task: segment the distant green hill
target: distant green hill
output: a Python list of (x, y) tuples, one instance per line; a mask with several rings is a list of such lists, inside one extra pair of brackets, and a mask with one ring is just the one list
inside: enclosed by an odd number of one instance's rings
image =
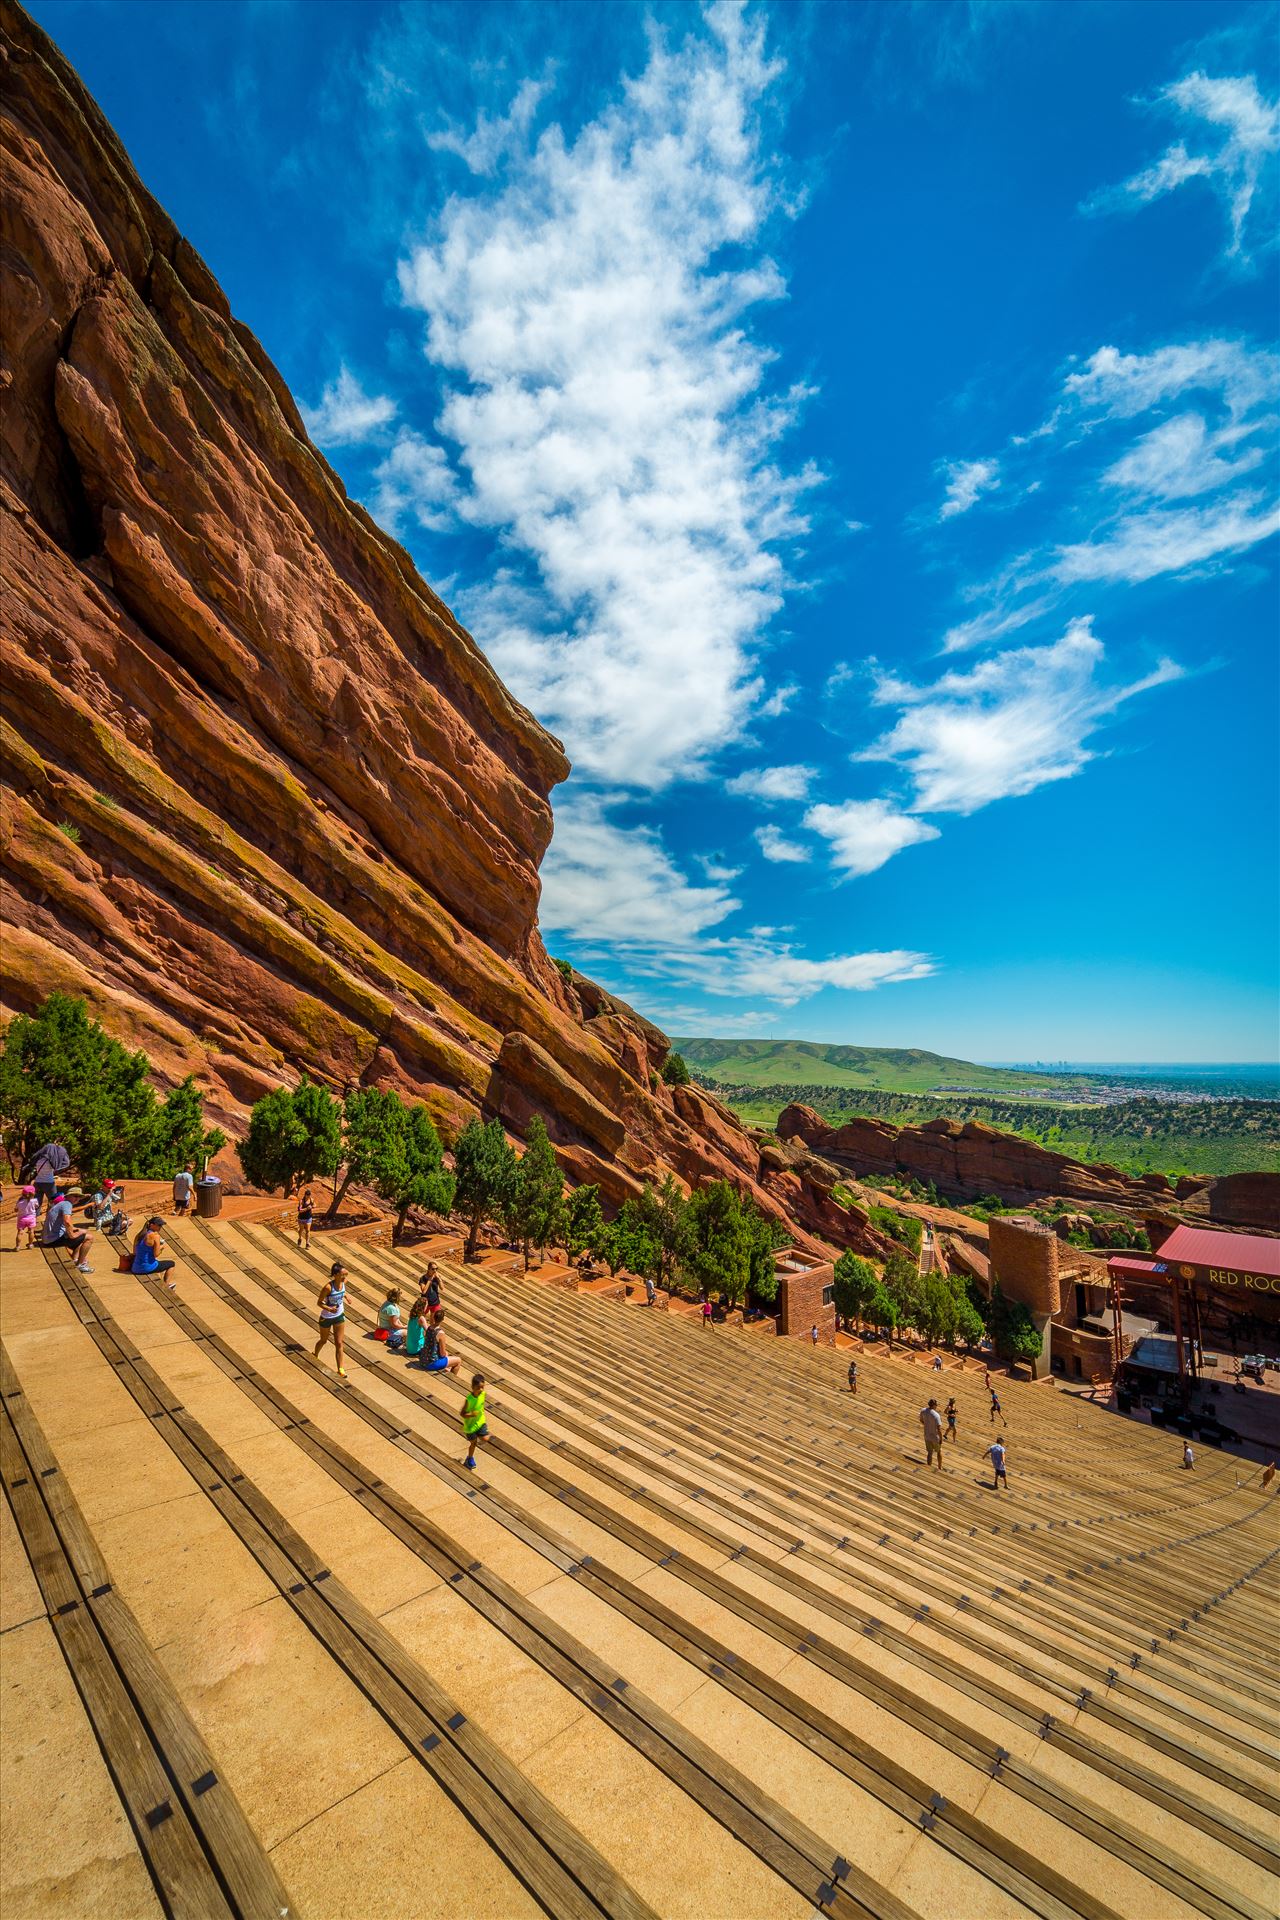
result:
[(784, 1040), (740, 1040), (682, 1037), (673, 1043), (693, 1070), (716, 1081), (736, 1085), (777, 1086), (784, 1083), (922, 1093), (941, 1087), (990, 1090), (1027, 1096), (1036, 1088), (1057, 1091), (1087, 1083), (1087, 1077), (1031, 1073), (984, 1066), (918, 1049), (890, 1049)]

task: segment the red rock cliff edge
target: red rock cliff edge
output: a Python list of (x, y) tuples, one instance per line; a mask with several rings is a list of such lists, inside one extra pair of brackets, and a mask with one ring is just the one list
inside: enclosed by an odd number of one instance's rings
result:
[(285, 384), (204, 265), (138, 180), (120, 143), (57, 49), (20, 9), (2, 0), (0, 50), (5, 57), (2, 528), (4, 1002), (28, 1011), (53, 987), (83, 995), (112, 1034), (147, 1051), (166, 1082), (195, 1071), (214, 1118), (236, 1129), (257, 1096), (304, 1070), (331, 1085), (391, 1085), (426, 1101), (449, 1134), (472, 1112), (498, 1113), (516, 1134), (541, 1112), (567, 1170), (618, 1200), (669, 1168), (688, 1184), (723, 1175), (790, 1224), (830, 1233), (835, 1209), (800, 1175), (761, 1167), (753, 1138), (708, 1094), (651, 1084), (669, 1043), (657, 1029), (586, 982), (564, 982), (537, 933), (538, 867), (551, 835), (550, 791), (569, 771), (561, 747), (508, 692), (474, 642), (313, 448)]

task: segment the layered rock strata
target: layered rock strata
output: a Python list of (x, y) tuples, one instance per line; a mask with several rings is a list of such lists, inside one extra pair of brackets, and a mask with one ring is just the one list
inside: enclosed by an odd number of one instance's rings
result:
[(537, 933), (538, 868), (551, 834), (550, 792), (569, 770), (562, 748), (506, 690), (483, 654), (399, 548), (353, 500), (311, 442), (285, 384), (205, 266), (140, 182), (113, 132), (53, 44), (11, 0), (4, 0), (4, 403), (0, 445), (4, 974), (5, 1008), (29, 1011), (52, 987), (82, 994), (112, 1034), (147, 1050), (164, 1082), (194, 1071), (216, 1120), (236, 1131), (255, 1097), (304, 1071), (332, 1086), (386, 1085), (427, 1101), (448, 1134), (474, 1112), (498, 1113), (517, 1135), (540, 1112), (572, 1177), (596, 1180), (614, 1202), (670, 1169), (685, 1183), (726, 1176), (801, 1235), (842, 1225), (827, 1195), (791, 1172), (760, 1183), (756, 1142), (716, 1100), (692, 1087), (670, 1091), (655, 1076), (669, 1045), (658, 1029), (584, 979), (562, 979)]
[(858, 1117), (834, 1128), (809, 1107), (794, 1103), (780, 1114), (777, 1131), (783, 1141), (800, 1142), (831, 1163), (865, 1178), (899, 1175), (933, 1183), (940, 1193), (962, 1199), (992, 1194), (1015, 1205), (1046, 1198), (1122, 1208), (1141, 1213), (1172, 1205), (1178, 1216), (1244, 1228), (1280, 1231), (1280, 1176), (1266, 1173), (1233, 1174), (1218, 1178), (1188, 1177), (1173, 1183), (1160, 1172), (1133, 1177), (1108, 1164), (1082, 1163), (1038, 1146), (1035, 1142), (982, 1125), (940, 1117), (918, 1126), (898, 1126), (872, 1117)]

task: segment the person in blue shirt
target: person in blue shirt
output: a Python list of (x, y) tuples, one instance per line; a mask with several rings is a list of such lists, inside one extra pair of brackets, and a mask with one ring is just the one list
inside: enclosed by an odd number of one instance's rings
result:
[(72, 1224), (74, 1211), (72, 1203), (62, 1187), (58, 1184), (46, 1214), (40, 1244), (45, 1247), (65, 1247), (71, 1254), (80, 1272), (88, 1275), (93, 1269), (87, 1264), (88, 1231), (74, 1229)]
[(144, 1278), (162, 1278), (169, 1292), (176, 1292), (176, 1285), (170, 1277), (176, 1263), (172, 1260), (159, 1258), (163, 1247), (161, 1218), (153, 1215), (144, 1225), (135, 1239), (131, 1267), (136, 1276)]

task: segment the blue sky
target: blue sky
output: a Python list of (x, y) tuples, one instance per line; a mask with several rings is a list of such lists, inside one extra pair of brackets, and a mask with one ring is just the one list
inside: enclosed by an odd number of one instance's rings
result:
[(1277, 858), (1277, 11), (1268, 5), (929, 0), (782, 6), (392, 5), (305, 0), (39, 0), (32, 6), (113, 120), (140, 170), (281, 368), (344, 482), (399, 538), (574, 761), (543, 877), (547, 944), (678, 1031), (926, 1046), (977, 1059), (1253, 1060), (1276, 1056)]

